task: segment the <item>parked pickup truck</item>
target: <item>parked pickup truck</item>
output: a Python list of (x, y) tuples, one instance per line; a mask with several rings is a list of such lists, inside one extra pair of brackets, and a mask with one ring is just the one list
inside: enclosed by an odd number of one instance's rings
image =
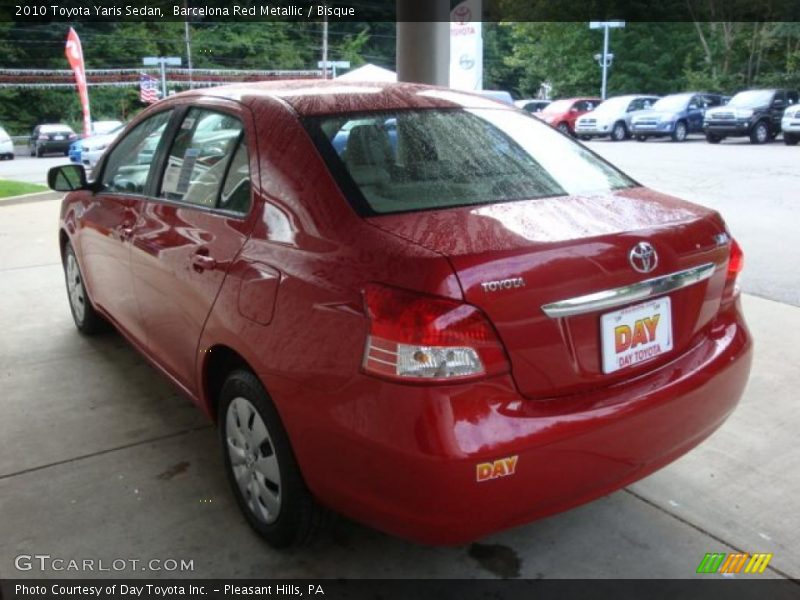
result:
[(707, 109), (720, 106), (722, 102), (722, 96), (718, 94), (699, 92), (686, 92), (670, 95), (659, 99), (653, 106), (651, 110), (637, 111), (631, 116), (631, 134), (639, 141), (645, 141), (651, 137), (671, 137), (673, 141), (683, 142), (690, 133), (703, 133), (703, 127), (704, 115)]
[(718, 143), (726, 137), (749, 137), (752, 144), (763, 144), (778, 136), (781, 130), (781, 122), (785, 109), (790, 105), (798, 103), (798, 94), (796, 90), (773, 89), (746, 90), (737, 94), (725, 106), (707, 111), (705, 115), (704, 129), (708, 143)]
[(800, 104), (794, 104), (786, 109), (783, 116), (781, 125), (783, 134), (783, 138), (786, 145), (797, 145), (800, 140)]

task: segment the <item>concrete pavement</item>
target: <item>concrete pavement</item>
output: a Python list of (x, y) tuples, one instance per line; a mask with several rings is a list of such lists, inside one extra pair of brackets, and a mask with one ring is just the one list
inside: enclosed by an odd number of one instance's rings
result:
[(800, 186), (800, 148), (785, 146), (781, 141), (759, 146), (737, 139), (726, 140), (717, 145), (708, 144), (703, 138), (694, 137), (682, 144), (665, 140), (653, 140), (642, 143), (632, 141), (620, 143), (600, 140), (586, 144), (643, 184), (660, 191), (716, 209), (723, 215), (732, 233), (744, 250), (746, 267), (742, 277), (742, 285), (745, 292), (800, 306), (800, 278), (797, 267), (800, 262), (800, 245), (797, 240), (797, 230), (800, 223), (800, 205), (798, 201)]
[[(800, 384), (800, 349), (787, 333), (800, 330), (800, 308), (746, 295), (745, 308), (757, 345), (753, 375), (742, 404), (728, 422), (698, 449), (642, 482), (578, 509), (482, 540), (477, 545), (433, 549), (410, 544), (342, 519), (309, 548), (280, 553), (269, 549), (250, 532), (228, 491), (214, 433), (200, 414), (115, 334), (87, 340), (74, 331), (64, 291), (55, 234), (59, 202), (49, 201), (0, 207), (0, 373), (0, 441), (0, 577), (38, 577), (41, 571), (16, 571), (13, 558), (20, 554), (48, 554), (61, 558), (192, 559), (193, 572), (143, 572), (132, 568), (96, 576), (443, 577), (692, 577), (705, 552), (774, 552), (769, 570), (762, 577), (800, 577), (800, 520), (796, 500), (800, 491), (800, 448), (795, 441), (800, 422), (796, 390)], [(43, 575), (93, 576), (89, 573), (47, 573)]]

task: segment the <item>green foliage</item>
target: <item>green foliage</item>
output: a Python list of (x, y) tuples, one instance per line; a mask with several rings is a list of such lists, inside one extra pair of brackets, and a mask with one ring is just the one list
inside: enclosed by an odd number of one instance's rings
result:
[[(781, 86), (800, 88), (800, 23), (742, 23), (718, 21), (714, 22), (654, 23), (629, 22), (626, 28), (611, 30), (610, 48), (616, 57), (609, 71), (608, 95), (639, 92), (663, 94), (677, 91), (695, 89), (733, 93), (746, 87)], [(593, 56), (601, 51), (603, 35), (583, 22), (484, 23), (484, 88), (508, 90), (518, 97), (536, 96), (545, 83), (551, 86), (551, 96), (600, 95), (601, 71)], [(200, 20), (190, 22), (194, 66), (200, 68), (269, 69), (314, 69), (322, 54), (321, 23), (301, 21), (269, 22), (208, 22)], [(185, 56), (184, 22), (81, 22), (74, 24), (83, 44), (87, 68), (140, 68), (142, 56), (156, 55)], [(0, 88), (0, 123), (15, 135), (27, 135), (35, 124), (46, 121), (65, 121), (77, 127), (82, 118), (75, 88), (25, 90)], [(69, 24), (0, 22), (0, 51), (6, 68), (68, 69), (63, 48)], [(348, 60), (355, 67), (368, 61), (392, 69), (395, 63), (396, 23), (387, 22), (338, 22), (329, 24), (329, 60)], [(89, 89), (94, 119), (129, 118), (142, 108), (136, 87)], [(726, 18), (717, 0), (697, 0), (692, 6), (715, 9), (717, 18)]]

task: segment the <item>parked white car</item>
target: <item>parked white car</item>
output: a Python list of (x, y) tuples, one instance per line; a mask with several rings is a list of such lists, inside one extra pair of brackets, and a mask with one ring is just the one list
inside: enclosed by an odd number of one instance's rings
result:
[(118, 122), (118, 125), (108, 133), (101, 135), (94, 135), (82, 140), (81, 159), (81, 163), (90, 170), (94, 168), (97, 162), (107, 148), (118, 136), (123, 131), (125, 127), (124, 123)]
[(575, 132), (578, 137), (584, 139), (590, 139), (596, 137), (609, 137), (614, 141), (621, 141), (630, 137), (632, 113), (636, 111), (647, 110), (658, 100), (659, 96), (643, 95), (627, 95), (610, 98), (603, 102), (594, 110), (578, 118), (576, 122)]
[(4, 129), (0, 126), (0, 158), (3, 160), (10, 160), (15, 158), (14, 150), (14, 145), (12, 139)]
[(783, 134), (784, 143), (787, 145), (797, 145), (800, 140), (800, 104), (795, 104), (786, 108), (782, 117), (781, 126)]

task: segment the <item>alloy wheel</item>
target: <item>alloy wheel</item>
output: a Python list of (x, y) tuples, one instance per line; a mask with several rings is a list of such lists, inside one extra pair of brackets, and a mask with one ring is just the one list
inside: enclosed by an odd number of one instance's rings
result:
[(769, 136), (769, 132), (765, 124), (759, 123), (756, 127), (756, 132), (755, 130), (757, 141), (760, 143), (765, 143)]
[(686, 125), (682, 122), (676, 123), (675, 134), (675, 140), (680, 142), (685, 140), (687, 133)]

